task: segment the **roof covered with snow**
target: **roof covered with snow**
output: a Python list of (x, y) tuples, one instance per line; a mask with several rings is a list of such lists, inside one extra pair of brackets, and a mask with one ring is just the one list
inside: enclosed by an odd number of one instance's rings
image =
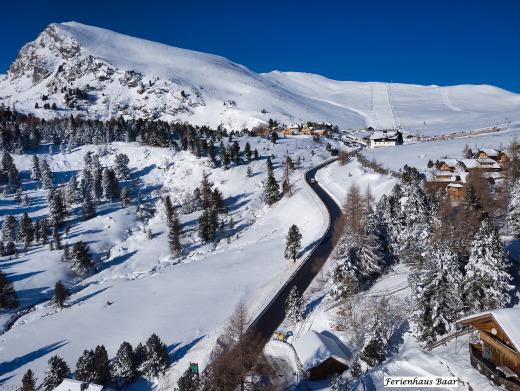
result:
[(520, 308), (505, 308), (501, 309), (491, 310), (471, 315), (463, 318), (458, 321), (464, 323), (473, 319), (488, 315), (492, 316), (496, 322), (505, 333), (516, 348), (516, 349), (520, 351)]
[(495, 157), (499, 155), (500, 153), (501, 152), (493, 148), (482, 148), (484, 149), (480, 149), (479, 152), (483, 152), (484, 153), (488, 156), (491, 157)]
[[(104, 386), (91, 383), (86, 383), (78, 380), (70, 379), (65, 379), (52, 391), (97, 391), (108, 390)], [(82, 384), (84, 386), (82, 389)]]
[(375, 132), (371, 134), (370, 138), (371, 140), (386, 139), (396, 139), (398, 136), (400, 132), (396, 130), (384, 130), (382, 131), (375, 131)]
[(319, 365), (327, 360), (327, 359), (332, 358), (346, 365), (347, 365), (351, 357), (350, 351), (348, 349), (341, 341), (331, 334), (319, 333), (313, 330), (311, 330), (293, 343), (293, 345), (303, 367), (306, 371)]

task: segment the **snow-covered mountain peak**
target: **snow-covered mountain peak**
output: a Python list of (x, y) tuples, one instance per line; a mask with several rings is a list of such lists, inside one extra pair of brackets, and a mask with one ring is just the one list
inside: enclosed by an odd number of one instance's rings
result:
[(170, 121), (182, 121), (215, 127), (221, 125), (234, 129), (249, 128), (273, 118), (285, 124), (308, 121), (330, 122), (345, 128), (371, 127), (378, 128), (399, 128), (423, 134), (442, 133), (492, 126), (510, 118), (514, 121), (520, 117), (520, 96), (492, 86), (465, 85), (446, 87), (377, 82), (336, 81), (316, 74), (274, 71), (269, 73), (258, 74), (223, 57), (170, 46), (75, 22), (50, 25), (32, 42), (23, 47), (4, 78), (0, 78), (0, 104), (9, 105), (44, 118), (73, 115), (104, 119), (115, 117), (160, 119)]

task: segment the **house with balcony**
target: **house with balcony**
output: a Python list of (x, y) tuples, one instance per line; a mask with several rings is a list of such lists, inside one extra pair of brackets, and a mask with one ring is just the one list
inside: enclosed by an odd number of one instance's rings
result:
[(507, 308), (487, 311), (468, 316), (458, 321), (459, 324), (473, 328), (478, 334), (478, 340), (469, 344), (470, 358), (471, 364), (496, 384), (508, 390), (520, 391), (520, 308)]

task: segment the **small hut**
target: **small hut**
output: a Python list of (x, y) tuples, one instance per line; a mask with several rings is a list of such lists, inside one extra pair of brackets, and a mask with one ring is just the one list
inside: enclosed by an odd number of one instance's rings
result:
[(346, 346), (335, 336), (326, 332), (321, 333), (311, 330), (292, 344), (304, 369), (308, 374), (310, 380), (315, 380), (324, 379), (343, 372), (348, 368), (348, 363), (351, 358), (350, 352)]

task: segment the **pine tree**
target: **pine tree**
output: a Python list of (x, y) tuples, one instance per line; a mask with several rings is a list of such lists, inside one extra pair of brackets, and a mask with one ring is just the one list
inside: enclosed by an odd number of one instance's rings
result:
[(22, 378), (22, 387), (21, 385), (20, 391), (36, 391), (36, 383), (37, 379), (36, 379), (32, 370), (28, 369)]
[(50, 358), (48, 362), (48, 367), (44, 373), (44, 378), (42, 386), (45, 391), (51, 391), (59, 385), (69, 374), (70, 370), (66, 362), (60, 357), (55, 355)]
[(252, 177), (253, 174), (251, 166), (248, 166), (246, 173), (247, 177)]
[(70, 268), (72, 272), (78, 275), (83, 276), (87, 275), (90, 271), (93, 265), (89, 251), (88, 245), (82, 241), (78, 241), (73, 245), (72, 250), (70, 264)]
[(66, 302), (70, 295), (67, 288), (63, 285), (63, 284), (60, 279), (55, 285), (54, 292), (54, 297), (53, 299), (55, 304), (60, 308), (64, 308)]
[(166, 346), (156, 334), (152, 334), (147, 341), (145, 346), (146, 356), (143, 366), (144, 372), (150, 377), (154, 377), (161, 373), (164, 373), (167, 367), (169, 359), (168, 351)]
[(60, 227), (62, 226), (66, 216), (66, 209), (65, 204), (63, 198), (62, 191), (59, 189), (52, 189), (49, 191), (48, 198), (50, 220), (53, 227)]
[(15, 243), (12, 241), (8, 241), (5, 247), (5, 255), (8, 256), (17, 256), (18, 254), (17, 248)]
[(130, 205), (131, 199), (130, 193), (130, 189), (127, 187), (123, 187), (121, 190), (120, 199), (122, 208), (125, 208)]
[(167, 222), (168, 226), (169, 225), (175, 214), (175, 209), (171, 200), (171, 198), (168, 194), (164, 199), (164, 209)]
[(513, 184), (509, 190), (507, 214), (508, 232), (516, 238), (520, 238), (520, 179), (517, 179)]
[(168, 226), (169, 229), (168, 234), (168, 238), (170, 250), (171, 254), (175, 257), (179, 257), (182, 251), (180, 241), (180, 226), (178, 217), (175, 212)]
[(465, 267), (465, 275), (463, 284), (464, 290), (464, 301), (468, 312), (477, 312), (504, 307), (508, 305), (511, 300), (510, 292), (514, 287), (511, 285), (512, 279), (510, 272), (511, 268), (511, 264), (506, 253), (504, 246), (492, 221), (488, 217), (482, 221), (480, 228), (476, 234), (471, 244), (469, 260)]
[(21, 218), (20, 221), (20, 235), (24, 242), (24, 248), (27, 249), (33, 241), (34, 239), (34, 229), (32, 220), (28, 215), (27, 213), (24, 213)]
[(40, 163), (40, 173), (42, 185), (42, 188), (48, 190), (46, 189), (51, 189), (53, 185), (53, 181), (52, 172), (46, 160), (41, 160)]
[(103, 197), (108, 200), (111, 201), (119, 197), (119, 185), (115, 173), (111, 169), (105, 168), (102, 174), (102, 185)]
[(218, 226), (218, 212), (216, 208), (212, 207), (205, 209), (199, 218), (198, 229), (199, 237), (205, 242), (209, 242), (214, 240), (217, 232)]
[(286, 318), (294, 322), (299, 322), (303, 319), (304, 307), (303, 303), (303, 299), (295, 285), (291, 290), (286, 300), (285, 310)]
[(54, 248), (55, 250), (59, 250), (62, 248), (61, 243), (61, 236), (57, 228), (55, 226), (53, 229), (52, 235)]
[(427, 253), (423, 264), (418, 271), (410, 276), (409, 280), (415, 304), (412, 317), (416, 325), (416, 330), (419, 340), (428, 343), (434, 343), (438, 337), (451, 331), (455, 321), (461, 315), (462, 305), (460, 290), (462, 279), (458, 264), (458, 259), (449, 247), (449, 243), (440, 240)]
[(298, 256), (298, 254), (301, 248), (301, 244), (302, 236), (297, 226), (293, 224), (289, 229), (286, 238), (286, 246), (285, 250), (284, 255), (286, 259), (292, 259), (294, 263)]
[[(103, 176), (102, 171), (100, 167), (94, 167), (87, 176), (91, 178), (88, 187), (90, 190), (92, 199), (96, 202), (100, 200), (103, 196), (103, 191), (102, 180)], [(108, 178), (108, 173), (107, 176)]]
[(44, 218), (43, 219), (39, 221), (39, 230), (40, 234), (39, 234), (42, 245), (46, 245), (48, 242), (49, 228), (49, 224), (48, 219)]
[(90, 194), (87, 194), (84, 199), (82, 206), (82, 217), (84, 220), (88, 220), (94, 218), (96, 215), (96, 205), (93, 201), (90, 196)]
[(82, 196), (80, 190), (80, 189), (76, 175), (72, 176), (67, 184), (65, 191), (65, 200), (68, 205), (71, 206), (81, 201)]
[(111, 374), (117, 387), (121, 388), (133, 382), (133, 380), (138, 376), (138, 369), (135, 355), (131, 344), (125, 341), (120, 346), (112, 363), (112, 369)]
[(103, 345), (98, 345), (95, 349), (94, 353), (95, 359), (95, 371), (96, 375), (94, 381), (94, 383), (105, 386), (109, 384), (111, 379), (110, 374), (110, 368), (108, 356), (106, 349)]
[(33, 181), (37, 181), (41, 179), (42, 175), (42, 173), (40, 170), (40, 159), (38, 159), (38, 155), (33, 155), (32, 160), (31, 174), (31, 178)]
[(118, 180), (125, 180), (129, 178), (129, 173), (130, 171), (128, 166), (129, 162), (129, 157), (125, 154), (121, 153), (115, 156), (114, 169), (116, 176)]
[(189, 367), (178, 380), (177, 383), (178, 391), (199, 391), (200, 387), (200, 379), (198, 373), (193, 373)]
[(276, 180), (272, 171), (268, 171), (268, 176), (264, 186), (264, 190), (263, 197), (265, 203), (269, 206), (273, 205), (278, 199), (279, 195), (279, 186)]
[(19, 303), (17, 294), (11, 281), (10, 282), (4, 272), (0, 269), (0, 309), (13, 309), (17, 307)]
[(252, 152), (251, 147), (249, 143), (250, 142), (246, 142), (246, 143), (244, 147), (244, 153), (247, 160), (251, 160), (252, 156)]
[(16, 224), (17, 226), (16, 218), (12, 215), (7, 215), (4, 220), (2, 227), (2, 241), (7, 242), (16, 240)]
[(367, 328), (368, 333), (365, 337), (365, 343), (362, 349), (361, 358), (371, 367), (377, 366), (383, 361), (386, 356), (386, 343), (384, 336), (382, 324), (379, 318), (378, 314), (374, 314), (373, 318), (370, 319), (370, 323)]
[(95, 383), (95, 381), (97, 376), (96, 367), (97, 369), (96, 356), (93, 350), (84, 350), (83, 354), (77, 359), (76, 365), (75, 378), (81, 381), (91, 383)]

